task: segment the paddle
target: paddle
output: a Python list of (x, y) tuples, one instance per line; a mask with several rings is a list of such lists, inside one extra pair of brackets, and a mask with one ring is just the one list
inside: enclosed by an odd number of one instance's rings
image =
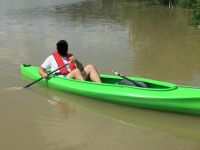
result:
[(128, 81), (129, 82), (133, 83), (131, 84), (139, 87), (143, 87), (147, 88), (148, 86), (143, 82), (136, 81), (132, 80), (125, 76), (113, 70), (112, 71), (113, 73)]
[[(47, 77), (50, 75), (54, 73), (62, 68), (64, 68), (67, 64), (68, 66), (68, 63), (58, 68), (51, 72), (47, 73)], [(42, 77), (37, 80), (23, 87), (23, 88), (27, 88), (36, 83), (43, 79), (45, 77)]]

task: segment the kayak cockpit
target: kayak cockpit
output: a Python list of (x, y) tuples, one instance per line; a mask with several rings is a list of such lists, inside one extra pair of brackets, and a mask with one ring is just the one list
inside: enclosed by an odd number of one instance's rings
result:
[[(177, 87), (177, 85), (172, 83), (164, 82), (159, 81), (155, 80), (140, 78), (130, 77), (129, 79), (139, 82), (142, 82), (146, 84), (147, 85), (146, 89), (161, 90), (169, 90), (176, 89)], [(117, 76), (105, 75), (101, 75), (101, 79), (103, 83), (110, 84), (118, 85), (123, 86), (131, 86), (129, 85), (124, 85), (118, 84), (119, 82), (123, 80), (123, 79)], [(143, 87), (138, 87), (141, 88), (145, 88)]]

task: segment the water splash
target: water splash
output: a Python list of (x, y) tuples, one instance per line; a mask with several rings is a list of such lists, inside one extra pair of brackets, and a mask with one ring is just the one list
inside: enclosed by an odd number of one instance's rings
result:
[(7, 88), (1, 89), (1, 91), (14, 91), (23, 89), (23, 87), (11, 87)]

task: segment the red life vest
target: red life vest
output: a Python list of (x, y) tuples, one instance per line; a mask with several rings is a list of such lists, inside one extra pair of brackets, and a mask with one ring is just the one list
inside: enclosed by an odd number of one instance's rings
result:
[[(69, 68), (70, 70), (67, 69), (67, 67), (64, 67), (60, 69), (60, 73), (64, 75), (68, 74), (69, 72), (75, 69), (76, 69), (75, 64), (72, 62), (69, 63)], [(53, 55), (57, 63), (58, 67), (64, 66), (64, 63), (59, 53), (57, 52), (59, 51), (55, 51), (54, 53), (53, 51)], [(70, 61), (69, 58), (73, 56), (72, 54), (67, 54), (66, 58), (68, 62)]]

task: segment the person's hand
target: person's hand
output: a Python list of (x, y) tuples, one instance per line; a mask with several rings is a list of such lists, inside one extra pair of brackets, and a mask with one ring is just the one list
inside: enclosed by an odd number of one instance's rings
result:
[(44, 73), (41, 74), (42, 77), (45, 78), (49, 75), (48, 74), (44, 72)]
[(75, 62), (76, 60), (77, 59), (73, 56), (72, 56), (69, 58), (70, 62)]

